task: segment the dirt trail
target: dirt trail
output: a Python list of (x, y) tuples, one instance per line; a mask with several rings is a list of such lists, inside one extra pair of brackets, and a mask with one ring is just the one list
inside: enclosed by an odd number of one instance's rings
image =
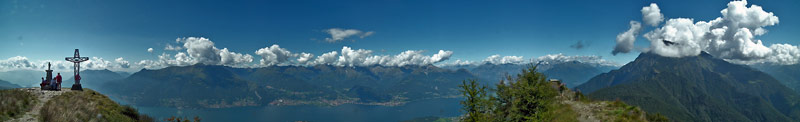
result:
[(608, 119), (608, 117), (604, 115), (601, 115), (603, 109), (605, 109), (604, 107), (609, 105), (606, 101), (584, 102), (575, 100), (577, 93), (569, 90), (564, 90), (566, 91), (561, 92), (557, 98), (561, 103), (566, 104), (570, 106), (572, 110), (578, 113), (578, 118), (577, 118), (579, 122), (601, 122)]
[(36, 95), (36, 97), (39, 101), (35, 104), (31, 110), (25, 113), (22, 117), (10, 120), (7, 122), (38, 122), (39, 116), (40, 111), (44, 104), (52, 98), (66, 92), (72, 91), (68, 88), (64, 88), (63, 87), (61, 91), (58, 91), (40, 90), (40, 88), (21, 88), (20, 90), (26, 91)]
[(607, 106), (607, 102), (597, 102), (585, 103), (578, 101), (563, 101), (565, 104), (569, 104), (572, 108), (574, 111), (578, 112), (579, 115), (578, 120), (581, 122), (601, 122), (602, 119), (603, 121), (605, 117), (602, 115), (596, 115), (596, 113), (600, 113), (598, 111), (603, 109), (603, 106)]

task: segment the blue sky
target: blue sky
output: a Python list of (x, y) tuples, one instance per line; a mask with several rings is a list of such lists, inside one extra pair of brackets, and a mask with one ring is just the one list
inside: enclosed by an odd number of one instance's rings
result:
[[(185, 37), (204, 37), (212, 40), (217, 48), (227, 48), (233, 52), (254, 55), (256, 64), (260, 58), (254, 51), (275, 44), (294, 52), (306, 52), (318, 55), (326, 52), (341, 50), (343, 46), (372, 50), (377, 54), (394, 55), (406, 50), (426, 50), (425, 54), (430, 55), (441, 49), (455, 52), (450, 60), (458, 59), (479, 61), (493, 54), (521, 56), (532, 58), (548, 54), (562, 53), (566, 55), (597, 55), (609, 60), (624, 63), (632, 60), (639, 54), (633, 53), (612, 56), (611, 51), (615, 44), (616, 35), (628, 29), (630, 20), (642, 21), (642, 15), (640, 10), (651, 3), (657, 3), (666, 18), (682, 17), (705, 21), (718, 17), (729, 1), (693, 0), (625, 0), (603, 1), (572, 0), (524, 1), (439, 1), (417, 0), (355, 1), (214, 1), (139, 1), (75, 0), (51, 1), (29, 0), (6, 0), (0, 2), (0, 59), (23, 55), (32, 60), (57, 60), (70, 55), (73, 48), (80, 48), (84, 55), (112, 59), (123, 56), (128, 61), (155, 60), (163, 51), (165, 44), (178, 45), (174, 39)], [(797, 34), (800, 27), (800, 14), (794, 13), (800, 10), (800, 0), (750, 0), (750, 4), (758, 5), (780, 17), (779, 25), (767, 27), (770, 33), (757, 37), (767, 44), (779, 43), (800, 44), (800, 38)], [(323, 31), (332, 28), (353, 29), (376, 32), (372, 35), (364, 38), (350, 38), (356, 41), (327, 42), (323, 40), (331, 36)], [(582, 49), (569, 48), (579, 40), (588, 45)], [(146, 48), (155, 48), (153, 53), (146, 52)], [(637, 46), (647, 46), (647, 43), (637, 43)], [(639, 41), (646, 40), (640, 36)]]

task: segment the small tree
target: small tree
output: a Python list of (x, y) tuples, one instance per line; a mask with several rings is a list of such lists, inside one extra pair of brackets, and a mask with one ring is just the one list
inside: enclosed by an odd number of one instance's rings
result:
[(558, 94), (557, 90), (550, 85), (545, 75), (536, 71), (537, 65), (530, 65), (514, 78), (508, 76), (497, 85), (494, 96), (487, 95), (487, 86), (478, 84), (475, 80), (462, 81), (461, 92), (467, 98), (461, 102), (463, 109), (467, 114), (463, 121), (473, 122), (474, 121), (549, 121), (553, 118), (552, 112), (555, 102), (555, 98)]
[[(508, 85), (502, 84), (497, 85), (498, 90), (497, 95), (499, 99), (503, 99), (498, 104), (502, 106), (497, 109), (498, 113), (503, 113), (504, 117), (502, 121), (548, 121), (552, 115), (550, 115), (555, 100), (554, 98), (558, 95), (557, 90), (550, 86), (546, 76), (542, 73), (536, 71), (538, 65), (529, 65), (529, 67), (522, 70), (522, 73), (518, 74), (516, 79)], [(512, 80), (512, 77), (507, 79)]]
[(490, 102), (487, 96), (487, 86), (483, 85), (479, 85), (475, 80), (464, 80), (460, 86), (462, 95), (466, 97), (466, 99), (460, 102), (463, 106), (462, 110), (463, 110), (467, 113), (467, 117), (462, 120), (463, 121), (471, 122), (480, 121), (489, 121), (490, 116), (488, 114), (491, 110), (489, 102)]

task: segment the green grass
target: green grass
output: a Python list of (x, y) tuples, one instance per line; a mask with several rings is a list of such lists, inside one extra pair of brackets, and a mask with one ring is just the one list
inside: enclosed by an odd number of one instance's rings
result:
[(551, 104), (555, 107), (552, 107), (556, 109), (552, 110), (554, 114), (552, 116), (552, 121), (555, 122), (578, 122), (577, 118), (579, 117), (579, 114), (571, 109), (571, 106), (567, 104)]
[(20, 90), (12, 89), (6, 90), (0, 90), (0, 104), (0, 121), (4, 121), (19, 117), (25, 114), (25, 112), (30, 110), (34, 106), (37, 101), (34, 95), (28, 92)]
[(614, 120), (612, 121), (623, 122), (640, 121), (647, 120), (647, 119), (644, 115), (642, 110), (638, 107), (629, 105), (621, 101), (613, 101), (615, 102), (610, 102), (610, 103), (609, 107), (613, 108), (607, 113), (609, 116), (613, 116)]
[(153, 121), (153, 119), (145, 115), (139, 114), (137, 110), (129, 106), (122, 106), (113, 101), (106, 96), (90, 89), (84, 89), (84, 91), (77, 91), (67, 92), (53, 98), (46, 103), (40, 112), (40, 119), (44, 121), (103, 121), (116, 122)]

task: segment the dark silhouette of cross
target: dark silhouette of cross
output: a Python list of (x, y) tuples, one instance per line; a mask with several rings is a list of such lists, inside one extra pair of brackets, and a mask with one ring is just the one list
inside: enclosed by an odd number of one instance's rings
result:
[[(79, 50), (77, 49), (75, 49), (74, 56), (72, 57), (66, 57), (65, 60), (74, 63), (74, 76), (78, 76), (79, 74), (80, 66), (80, 62), (87, 61), (90, 59), (87, 57), (80, 57)], [(80, 80), (76, 78), (75, 83), (72, 87), (72, 90), (82, 90), (82, 88), (80, 84)]]

